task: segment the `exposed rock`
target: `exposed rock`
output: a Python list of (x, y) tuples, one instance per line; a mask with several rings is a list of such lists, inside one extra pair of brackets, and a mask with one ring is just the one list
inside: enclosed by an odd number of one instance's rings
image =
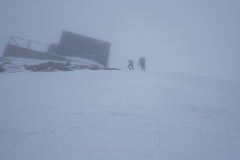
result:
[(43, 63), (36, 65), (32, 65), (28, 66), (26, 65), (24, 66), (26, 70), (30, 70), (36, 72), (42, 71), (51, 72), (56, 70), (63, 71), (71, 71), (70, 67), (69, 62), (65, 63), (55, 63), (51, 61), (45, 63)]
[(30, 70), (34, 72), (44, 71), (49, 72), (57, 71), (57, 70), (61, 71), (65, 71), (80, 70), (86, 69), (95, 70), (114, 70), (116, 69), (104, 68), (97, 65), (79, 65), (75, 64), (74, 66), (71, 66), (71, 62), (63, 63), (55, 63), (51, 61), (48, 62), (44, 63), (43, 63), (36, 65), (29, 65), (31, 66), (24, 65), (24, 66), (26, 70)]
[(105, 70), (119, 70), (121, 69), (113, 68), (105, 68)]
[(72, 67), (71, 68), (71, 69), (75, 69), (80, 70), (84, 69), (97, 70), (103, 70), (106, 68), (102, 68), (96, 65), (76, 65), (76, 64)]
[(88, 63), (83, 62), (75, 60), (69, 60), (64, 62), (50, 61), (33, 60), (29, 59), (15, 58), (6, 58), (4, 59), (0, 59), (0, 73), (5, 71), (6, 72), (12, 73), (24, 71), (25, 69), (30, 71), (37, 72), (49, 72), (64, 71), (83, 70), (118, 70), (120, 69), (112, 68), (106, 68), (101, 65)]

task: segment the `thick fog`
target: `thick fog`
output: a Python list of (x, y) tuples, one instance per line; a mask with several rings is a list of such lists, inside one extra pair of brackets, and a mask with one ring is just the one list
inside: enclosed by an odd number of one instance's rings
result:
[(135, 61), (135, 69), (140, 70), (137, 66), (138, 59), (143, 56), (146, 58), (146, 70), (171, 71), (171, 72), (188, 73), (196, 75), (201, 75), (240, 80), (240, 17), (240, 0), (127, 0), (24, 0), (0, 0), (0, 56), (2, 55), (5, 47), (11, 36), (16, 36), (48, 44), (53, 43), (58, 44), (63, 30), (87, 36), (112, 43), (111, 50), (110, 67), (114, 67), (127, 70), (127, 62), (130, 58)]

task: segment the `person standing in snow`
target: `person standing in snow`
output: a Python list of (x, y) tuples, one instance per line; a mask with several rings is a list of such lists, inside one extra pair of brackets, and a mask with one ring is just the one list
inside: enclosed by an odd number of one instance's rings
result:
[(134, 66), (133, 65), (134, 61), (130, 60), (128, 60), (129, 64), (128, 66), (129, 70), (134, 70)]
[(146, 58), (143, 57), (139, 58), (139, 61), (138, 66), (141, 65), (142, 72), (143, 71), (145, 71), (145, 59)]

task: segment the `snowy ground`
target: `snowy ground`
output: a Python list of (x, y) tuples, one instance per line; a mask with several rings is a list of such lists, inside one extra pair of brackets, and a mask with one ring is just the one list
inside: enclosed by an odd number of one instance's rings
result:
[[(56, 63), (67, 63), (67, 61), (62, 61), (44, 60), (33, 59), (23, 58), (8, 57), (4, 58), (1, 58), (0, 61), (0, 66), (1, 66), (7, 71), (3, 71), (9, 73), (21, 72), (25, 72), (27, 71), (24, 66), (25, 65), (29, 66), (30, 65), (37, 65), (42, 63), (51, 62), (49, 61)], [(104, 68), (103, 65), (100, 64), (96, 62), (86, 59), (78, 57), (63, 57), (65, 58), (71, 62), (71, 66), (78, 65), (94, 65), (98, 66), (102, 68)]]
[(240, 154), (240, 82), (188, 75), (158, 72), (122, 71), (86, 71), (58, 72), (36, 72), (0, 73), (0, 160), (6, 160), (125, 160), (239, 160)]

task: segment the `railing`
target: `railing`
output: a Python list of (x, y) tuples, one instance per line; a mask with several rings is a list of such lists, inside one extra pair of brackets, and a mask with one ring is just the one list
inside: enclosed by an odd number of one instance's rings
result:
[[(16, 46), (22, 47), (25, 48), (34, 50), (33, 48), (29, 48), (34, 44), (37, 44), (44, 47), (45, 49), (44, 53), (45, 52), (48, 53), (49, 45), (34, 41), (25, 39), (24, 38), (14, 37), (16, 36), (11, 36), (10, 41), (9, 39), (9, 44), (11, 44), (11, 42), (14, 42)], [(26, 44), (28, 44), (24, 47), (23, 45), (19, 45), (20, 41), (19, 43), (19, 40), (27, 42)], [(17, 42), (18, 40), (18, 44)], [(36, 48), (35, 49), (36, 51)]]

